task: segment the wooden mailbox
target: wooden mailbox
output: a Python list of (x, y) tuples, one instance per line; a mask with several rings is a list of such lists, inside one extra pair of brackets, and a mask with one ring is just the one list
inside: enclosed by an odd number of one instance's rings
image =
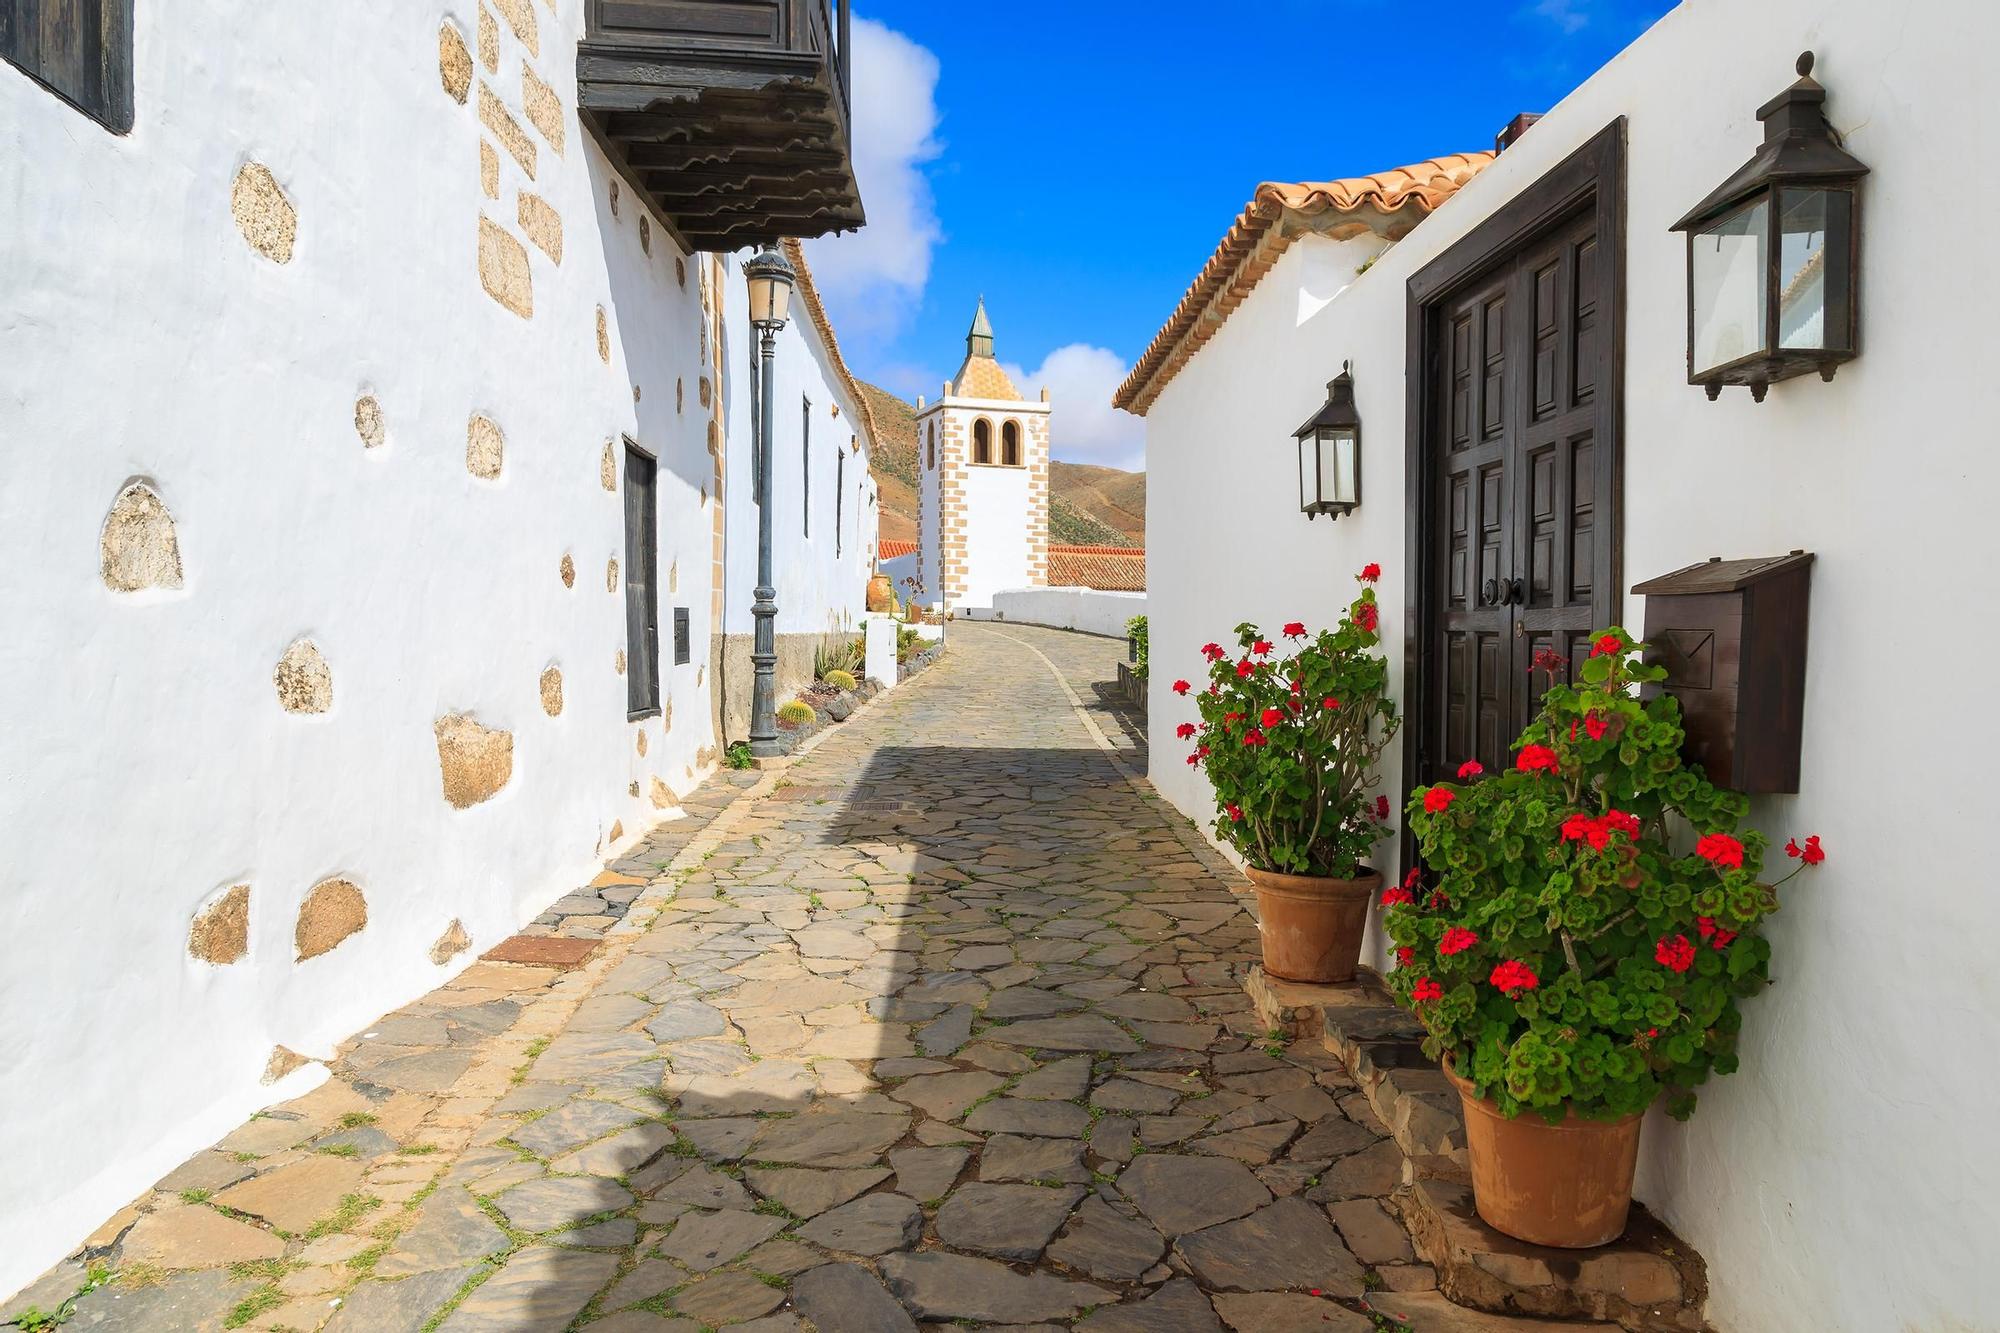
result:
[(1703, 768), (1713, 782), (1747, 794), (1797, 792), (1800, 772), (1811, 553), (1796, 551), (1783, 556), (1727, 561), (1715, 558), (1636, 585), (1632, 591), (1647, 598), (1645, 622), (1646, 660), (1668, 670), (1663, 688), (1680, 700), (1686, 729), (1685, 759)]

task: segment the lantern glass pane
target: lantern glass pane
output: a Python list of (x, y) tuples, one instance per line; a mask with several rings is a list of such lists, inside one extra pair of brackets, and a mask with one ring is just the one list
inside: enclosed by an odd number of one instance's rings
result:
[(1300, 506), (1303, 511), (1309, 511), (1319, 498), (1317, 483), (1318, 466), (1316, 462), (1318, 447), (1316, 434), (1309, 433), (1297, 439), (1299, 455)]
[(1770, 227), (1770, 197), (1765, 194), (1691, 234), (1692, 368), (1698, 373), (1765, 351), (1766, 281)]
[(1779, 191), (1779, 246), (1778, 301), (1779, 340), (1781, 348), (1845, 350), (1849, 337), (1848, 303), (1851, 281), (1849, 272), (1851, 195), (1845, 190), (1790, 188)]
[(1350, 427), (1321, 431), (1320, 444), (1320, 493), (1323, 500), (1350, 506), (1355, 503), (1355, 466), (1357, 435)]

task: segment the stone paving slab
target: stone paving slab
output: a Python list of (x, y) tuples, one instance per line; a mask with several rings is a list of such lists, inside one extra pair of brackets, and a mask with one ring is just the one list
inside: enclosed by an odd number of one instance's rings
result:
[[(816, 736), (780, 771), (721, 775), (537, 927), (541, 960), (557, 945), (589, 953), (571, 966), (481, 961), (344, 1047), (327, 1088), (267, 1113), (169, 1176), (52, 1279), (58, 1287), (98, 1263), (112, 1276), (77, 1309), (173, 1310), (173, 1327), (585, 1330), (878, 1330), (952, 1325), (1138, 1331), (1368, 1327), (1363, 1290), (1424, 1283), (1381, 1206), (1401, 1157), (1347, 1073), (1316, 1044), (1274, 1041), (1241, 986), (1258, 938), (1227, 862), (1140, 781), (1141, 741), (1095, 694), (1123, 645), (1052, 631), (954, 624), (950, 652), (905, 686)], [(255, 1200), (262, 1211), (218, 1212), (224, 1194)]]

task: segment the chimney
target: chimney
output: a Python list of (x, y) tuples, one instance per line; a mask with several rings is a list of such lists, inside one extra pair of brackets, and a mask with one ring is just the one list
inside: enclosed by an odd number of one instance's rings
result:
[(1525, 132), (1541, 119), (1541, 113), (1521, 113), (1516, 116), (1500, 131), (1495, 140), (1495, 152), (1503, 152), (1517, 142)]

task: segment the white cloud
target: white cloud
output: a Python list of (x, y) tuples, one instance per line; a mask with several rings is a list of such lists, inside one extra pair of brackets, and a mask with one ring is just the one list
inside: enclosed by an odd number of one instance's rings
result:
[(1531, 8), (1532, 13), (1555, 24), (1565, 35), (1576, 33), (1588, 25), (1590, 18), (1588, 11), (1590, 0), (1538, 0)]
[(930, 273), (932, 250), (943, 239), (924, 165), (939, 156), (941, 146), (934, 136), (940, 120), (935, 95), (941, 67), (934, 53), (876, 21), (857, 17), (853, 23), (853, 150), (856, 175), (868, 221), (861, 231), (805, 243), (815, 282), (832, 309), (843, 339), (889, 339), (899, 330), (919, 304)]
[(1051, 424), (1052, 454), (1056, 459), (1135, 470), (1144, 469), (1144, 420), (1112, 407), (1113, 394), (1130, 372), (1125, 360), (1109, 349), (1076, 342), (1053, 350), (1032, 372), (1008, 363), (1005, 368), (1025, 398), (1037, 398), (1042, 387), (1049, 389), (1052, 403)]

